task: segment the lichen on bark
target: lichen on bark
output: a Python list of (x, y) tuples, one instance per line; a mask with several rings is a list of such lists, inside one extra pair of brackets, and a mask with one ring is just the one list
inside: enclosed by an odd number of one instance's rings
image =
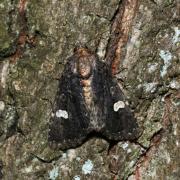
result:
[(9, 179), (113, 179), (178, 179), (179, 167), (179, 126), (178, 122), (179, 90), (179, 60), (180, 28), (178, 22), (179, 17), (178, 6), (178, 1), (163, 1), (159, 0), (149, 1), (139, 0), (136, 10), (136, 15), (133, 19), (128, 35), (127, 42), (124, 46), (119, 68), (120, 72), (116, 75), (131, 107), (134, 111), (143, 132), (137, 142), (120, 142), (109, 149), (109, 143), (103, 139), (93, 138), (80, 147), (63, 152), (50, 149), (47, 141), (48, 123), (58, 84), (57, 78), (59, 78), (68, 57), (72, 55), (74, 47), (79, 44), (87, 45), (91, 49), (97, 52), (103, 61), (113, 32), (111, 27), (123, 1), (113, 0), (105, 0), (95, 1), (87, 0), (59, 1), (55, 0), (51, 1), (28, 1), (24, 0), (10, 1), (0, 1), (0, 75), (0, 178)]

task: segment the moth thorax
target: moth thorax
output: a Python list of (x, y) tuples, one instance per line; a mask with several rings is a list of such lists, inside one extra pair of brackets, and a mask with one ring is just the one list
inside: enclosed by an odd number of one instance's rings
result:
[(78, 73), (79, 75), (82, 79), (86, 79), (90, 77), (92, 73), (92, 68), (91, 63), (89, 58), (85, 57), (80, 57), (78, 61)]

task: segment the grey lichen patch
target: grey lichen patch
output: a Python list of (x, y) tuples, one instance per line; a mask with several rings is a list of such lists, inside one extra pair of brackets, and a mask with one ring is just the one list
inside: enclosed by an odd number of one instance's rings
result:
[(171, 64), (172, 58), (172, 54), (168, 51), (161, 50), (159, 54), (159, 55), (163, 61), (163, 65), (164, 64), (160, 73), (161, 75), (161, 77), (163, 77), (167, 74), (167, 70)]
[(154, 134), (159, 131), (159, 130), (163, 128), (163, 117), (165, 109), (164, 109), (163, 105), (164, 105), (161, 99), (162, 98), (157, 98), (152, 101), (149, 107), (146, 112), (146, 121), (144, 123), (144, 130), (143, 134), (139, 140), (138, 140), (144, 147), (148, 147), (150, 145), (150, 141), (149, 141), (153, 135)]
[[(172, 22), (172, 15), (174, 19), (178, 18), (177, 9), (172, 7), (170, 3), (167, 7), (165, 1), (161, 1), (162, 7), (159, 3), (143, 2), (140, 4), (138, 13), (136, 17), (138, 20), (133, 27), (130, 40), (131, 43), (127, 44), (127, 55), (123, 63), (124, 68), (127, 68), (120, 73), (122, 79), (124, 79), (124, 85), (128, 91), (124, 91), (128, 96), (132, 107), (135, 108), (136, 115), (138, 119), (143, 125), (144, 130), (138, 142), (145, 147), (149, 147), (151, 138), (158, 132), (163, 129), (168, 132), (167, 127), (164, 129), (164, 115), (166, 112), (165, 102), (162, 101), (165, 94), (171, 93), (176, 94), (179, 82), (179, 73), (177, 73), (179, 69), (177, 57), (179, 56), (177, 48), (178, 42), (174, 43), (174, 41), (178, 41), (179, 33), (176, 22)], [(171, 158), (171, 154), (168, 149), (164, 154), (164, 157), (158, 158), (153, 157), (154, 164), (151, 167), (152, 169), (145, 173), (142, 179), (162, 177), (167, 177), (163, 175), (159, 176), (158, 174), (160, 167), (161, 158), (167, 160), (162, 160), (163, 164), (169, 163)], [(176, 2), (171, 1), (175, 7)], [(179, 144), (179, 143), (174, 140), (174, 144)], [(177, 99), (174, 101), (177, 106)], [(167, 144), (171, 145), (170, 140)], [(164, 150), (160, 149), (159, 153)], [(166, 143), (161, 147), (166, 146)], [(175, 132), (177, 133), (177, 127)]]
[[(169, 179), (178, 179), (179, 177), (179, 164), (180, 166), (178, 159), (180, 158), (179, 153), (179, 142), (180, 127), (178, 122), (179, 116), (179, 109), (177, 104), (171, 103), (173, 104), (168, 104), (169, 106), (168, 119), (170, 121), (165, 123), (170, 123), (171, 125), (167, 127), (165, 127), (164, 135), (162, 138), (161, 142), (158, 147), (155, 145), (152, 149), (154, 150), (148, 152), (149, 155), (146, 162), (143, 162), (148, 165), (146, 166), (142, 165), (140, 169), (139, 168), (140, 175), (142, 179), (150, 179), (160, 177), (165, 177)], [(172, 102), (178, 99), (175, 93), (170, 96)]]
[(141, 151), (141, 147), (137, 145), (129, 143), (130, 142), (119, 142), (117, 146), (112, 148), (109, 154), (109, 156), (108, 158), (110, 162), (110, 169), (111, 173), (116, 174), (117, 174), (119, 179), (126, 179), (129, 175), (130, 174), (134, 171), (136, 162), (136, 158), (142, 153)]
[(173, 44), (180, 43), (180, 28), (178, 26), (174, 26), (176, 27), (173, 27), (174, 31), (174, 36), (173, 34), (172, 40)]
[(50, 171), (49, 172), (49, 178), (52, 180), (56, 180), (58, 176), (59, 177), (60, 177), (59, 174), (59, 167), (58, 166), (56, 167), (57, 166), (53, 167), (54, 168)]
[[(128, 91), (128, 95), (132, 102), (133, 106), (136, 106), (139, 98), (142, 99), (152, 99), (156, 98), (156, 95), (160, 95), (167, 92), (169, 87), (170, 79), (169, 77), (177, 76), (178, 67), (177, 62), (177, 51), (174, 44), (172, 42), (174, 38), (174, 29), (169, 27), (169, 23), (163, 20), (162, 14), (157, 14), (162, 7), (156, 6), (151, 3), (141, 3), (139, 7), (139, 12), (137, 15), (138, 21), (133, 27), (131, 36), (130, 41), (131, 43), (127, 44), (127, 54), (125, 60), (123, 61), (123, 65), (126, 70), (122, 71), (121, 78), (125, 79), (125, 86), (131, 91)], [(167, 11), (163, 13), (169, 18), (172, 14), (172, 13), (167, 6)], [(151, 6), (158, 8), (156, 9), (152, 9)], [(176, 26), (172, 23), (172, 27)], [(177, 27), (176, 29), (176, 37), (177, 35)], [(153, 19), (153, 23), (148, 23), (152, 21)], [(162, 57), (166, 59), (164, 61)], [(168, 54), (164, 52), (169, 52)], [(131, 55), (129, 59), (129, 54)], [(171, 49), (175, 49), (172, 51)], [(136, 78), (133, 77), (136, 76)]]
[[(15, 100), (2, 100), (5, 104), (5, 108), (1, 108), (4, 115), (4, 121), (0, 125), (1, 140), (5, 141), (5, 145), (0, 150), (0, 155), (6, 168), (3, 172), (8, 172), (7, 179), (31, 179), (74, 179), (112, 179), (114, 171), (120, 179), (126, 179), (133, 172), (136, 161), (142, 152), (140, 146), (126, 142), (118, 144), (116, 152), (107, 157), (108, 151), (109, 143), (101, 139), (92, 139), (76, 149), (65, 152), (51, 150), (47, 144), (48, 124), (52, 109), (51, 104), (54, 100), (57, 89), (58, 83), (55, 79), (59, 78), (66, 60), (71, 55), (76, 44), (80, 43), (88, 45), (93, 50), (97, 49), (99, 56), (103, 59), (104, 53), (109, 35), (110, 22), (117, 8), (119, 1), (115, 0), (87, 1), (40, 1), (28, 1), (27, 10), (27, 19), (29, 31), (31, 34), (37, 33), (36, 44), (34, 48), (27, 47), (22, 57), (16, 64), (8, 66), (9, 74), (7, 73), (4, 83)], [(175, 5), (175, 1), (156, 1), (141, 1), (128, 43), (126, 56), (122, 63), (122, 70), (120, 76), (124, 81), (125, 92), (128, 96), (129, 103), (134, 109), (137, 119), (143, 123), (144, 131), (139, 141), (144, 146), (149, 147), (151, 137), (162, 128), (162, 119), (164, 111), (164, 102), (160, 100), (167, 93), (175, 94), (178, 89), (178, 61), (179, 29), (176, 23), (178, 12)], [(172, 163), (178, 156), (178, 150), (180, 142), (176, 138), (179, 134), (179, 128), (176, 117), (173, 121), (172, 131), (160, 147), (152, 162), (151, 166), (144, 177), (154, 177), (153, 173), (158, 176), (155, 172), (161, 172), (162, 178), (164, 176), (160, 165), (164, 164), (164, 169), (166, 173), (167, 177), (169, 172), (165, 166), (168, 164), (168, 170), (172, 170), (174, 174), (179, 174), (177, 168), (171, 169), (177, 165)], [(7, 13), (12, 9), (16, 10), (11, 15), (11, 29), (15, 34), (16, 38), (20, 28), (17, 23), (17, 7), (18, 1), (11, 1), (9, 0), (0, 2), (0, 16), (3, 21), (0, 24), (0, 36), (3, 42), (0, 46), (1, 49), (10, 47), (12, 40), (7, 31)], [(163, 60), (162, 51), (171, 53), (172, 59), (168, 64)], [(4, 138), (7, 134), (13, 125), (16, 125), (13, 133), (9, 135), (7, 140)], [(176, 106), (180, 106), (178, 100), (175, 95), (172, 104)], [(88, 166), (88, 173), (83, 172), (82, 167), (87, 164)], [(19, 117), (18, 122), (11, 117), (15, 117), (16, 111)], [(161, 70), (167, 70), (165, 75), (161, 76)], [(109, 165), (112, 161), (114, 164), (110, 170)], [(168, 176), (173, 179), (173, 174)]]
[(94, 138), (84, 144), (80, 147), (75, 149), (71, 149), (61, 154), (61, 156), (58, 160), (54, 162), (54, 166), (58, 166), (59, 167), (60, 177), (63, 179), (71, 179), (72, 175), (74, 178), (77, 174), (81, 178), (79, 179), (88, 178), (94, 178), (98, 179), (102, 177), (104, 177), (107, 179), (111, 177), (111, 174), (107, 174), (106, 172), (110, 173), (108, 167), (108, 161), (107, 154), (108, 144), (105, 140)]
[(80, 180), (82, 178), (78, 175), (76, 175), (72, 178), (75, 180)]
[(92, 170), (93, 170), (93, 166), (94, 166), (91, 160), (89, 159), (86, 161), (85, 162), (82, 167), (82, 173), (86, 175), (87, 174), (91, 174)]

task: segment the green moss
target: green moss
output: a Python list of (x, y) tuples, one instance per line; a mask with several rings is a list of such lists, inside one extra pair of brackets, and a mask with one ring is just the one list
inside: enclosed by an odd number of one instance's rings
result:
[[(0, 21), (0, 52), (4, 49), (10, 48), (9, 47), (11, 42), (11, 38), (10, 40), (9, 35), (7, 29), (7, 25), (4, 23), (7, 21), (3, 20), (5, 21)], [(4, 19), (1, 15), (0, 18)]]

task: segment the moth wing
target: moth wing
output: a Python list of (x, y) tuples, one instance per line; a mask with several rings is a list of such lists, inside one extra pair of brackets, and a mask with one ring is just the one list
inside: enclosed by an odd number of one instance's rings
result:
[(50, 143), (51, 147), (59, 148), (63, 150), (64, 149), (66, 149), (76, 147), (81, 144), (85, 139), (87, 136), (88, 132), (89, 120), (88, 115), (86, 112), (85, 105), (84, 107), (82, 96), (82, 92), (79, 80), (74, 73), (71, 71), (69, 63), (67, 66), (64, 71), (59, 83), (59, 89), (57, 93), (56, 99), (54, 107), (54, 115), (50, 120), (48, 139)]
[(106, 125), (105, 133), (106, 135), (109, 139), (118, 140), (127, 140), (136, 139), (138, 135), (138, 126), (133, 114), (128, 106), (126, 105), (125, 100), (123, 93), (117, 83), (118, 82), (109, 79), (107, 87), (110, 87), (110, 90), (106, 89), (105, 94), (107, 93), (107, 94), (111, 100), (111, 102), (109, 105), (107, 110)]
[(97, 89), (101, 89), (101, 91), (100, 92), (96, 92), (96, 95), (99, 99), (99, 106), (102, 107), (102, 111), (104, 111), (100, 114), (105, 114), (100, 118), (102, 118), (104, 123), (104, 127), (102, 128), (101, 132), (107, 139), (114, 140), (129, 140), (136, 139), (138, 135), (138, 126), (136, 120), (133, 115), (133, 114), (128, 106), (126, 105), (124, 96), (116, 80), (112, 78), (112, 77), (107, 67), (100, 64), (99, 65), (98, 75), (97, 82), (94, 84), (97, 84), (102, 87), (98, 87)]

